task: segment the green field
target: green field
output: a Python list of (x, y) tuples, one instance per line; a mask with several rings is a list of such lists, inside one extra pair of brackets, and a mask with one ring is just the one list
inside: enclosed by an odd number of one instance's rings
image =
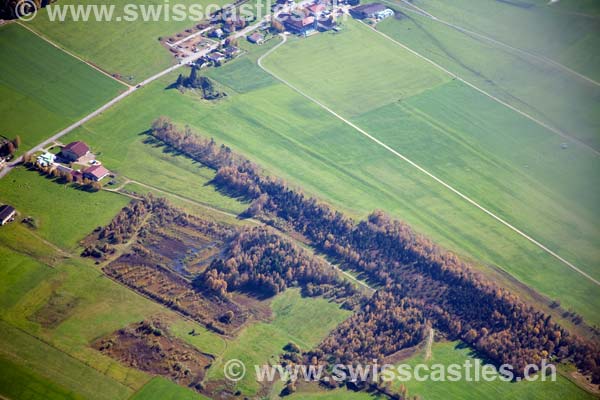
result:
[(106, 76), (49, 44), (18, 24), (9, 24), (0, 28), (0, 113), (3, 117), (0, 121), (0, 134), (11, 139), (18, 135), (22, 138), (22, 143), (19, 153), (29, 149), (58, 131), (88, 114), (117, 95), (125, 86)]
[(154, 378), (131, 398), (131, 400), (192, 400), (209, 399), (189, 389), (184, 388), (162, 377)]
[[(175, 79), (175, 74), (165, 77), (144, 88), (66, 138), (84, 140), (102, 152), (102, 158), (108, 168), (144, 183), (222, 208), (226, 203), (221, 195), (202, 198), (212, 189), (198, 193), (209, 178), (196, 169), (185, 170), (192, 162), (175, 157), (144, 143), (144, 133), (158, 115), (165, 115), (182, 124), (188, 124), (205, 136), (212, 136), (264, 166), (268, 172), (281, 177), (355, 216), (361, 217), (377, 208), (384, 209), (445, 246), (486, 265), (497, 265), (550, 299), (560, 299), (565, 308), (573, 308), (584, 315), (592, 324), (600, 321), (597, 287), (566, 267), (550, 256), (439, 185), (284, 85), (276, 82), (254, 64), (241, 59), (209, 72), (210, 76), (219, 81), (229, 95), (227, 99), (214, 103), (205, 102), (192, 95), (166, 89)], [(588, 250), (587, 259), (594, 258), (589, 236), (581, 237), (579, 247)], [(249, 90), (243, 81), (246, 74), (261, 82), (255, 90)], [(305, 45), (319, 44), (318, 40), (330, 40), (325, 34), (305, 41)], [(516, 177), (527, 183), (531, 178), (503, 172), (503, 176)], [(349, 28), (339, 36), (354, 35), (358, 41), (363, 39)], [(590, 197), (578, 196), (578, 203), (594, 200), (594, 190)], [(590, 219), (581, 218), (583, 227), (589, 231)], [(444, 90), (454, 83), (448, 83), (430, 91)], [(568, 183), (576, 185), (584, 179), (566, 179)], [(547, 195), (544, 199), (554, 205), (559, 201)], [(472, 155), (481, 150), (465, 145)], [(286, 49), (284, 45), (269, 57), (274, 57)], [(530, 207), (519, 207), (519, 213), (532, 211)], [(561, 218), (569, 212), (562, 209), (556, 218)], [(562, 285), (555, 285), (555, 276), (560, 276)], [(276, 42), (272, 41), (259, 51), (265, 51)], [(425, 150), (428, 142), (417, 144)], [(495, 199), (493, 205), (506, 207)], [(543, 221), (536, 221), (534, 226), (543, 226)], [(429, 95), (427, 90), (415, 98)], [(181, 162), (184, 169), (173, 167)], [(543, 164), (538, 170), (544, 171), (547, 166)], [(575, 168), (582, 163), (569, 163)], [(158, 157), (168, 157), (166, 163)], [(254, 52), (249, 58), (255, 60)]]
[(349, 311), (340, 309), (338, 305), (322, 298), (302, 298), (297, 289), (288, 289), (273, 299), (271, 306), (273, 313), (273, 320), (269, 322), (262, 322), (250, 325), (240, 332), (235, 340), (230, 342), (219, 360), (210, 368), (207, 376), (208, 380), (223, 379), (223, 367), (225, 362), (233, 359), (237, 359), (243, 362), (247, 369), (246, 377), (237, 383), (237, 388), (245, 394), (255, 394), (260, 388), (260, 384), (256, 381), (254, 365), (262, 366), (271, 362), (277, 363), (284, 346), (289, 342), (293, 342), (300, 346), (305, 351), (315, 346), (332, 330), (350, 315)]
[[(600, 84), (594, 84), (549, 62), (475, 36), (462, 32), (443, 24), (407, 11), (405, 19), (389, 19), (378, 25), (378, 29), (405, 45), (445, 67), (467, 81), (536, 118), (562, 131), (569, 136), (580, 140), (600, 151), (600, 124), (598, 96), (600, 92)], [(600, 30), (593, 31), (588, 27), (589, 32), (585, 33), (577, 30), (569, 30), (569, 37), (576, 31), (575, 35), (600, 38)], [(495, 37), (499, 35), (477, 28), (476, 31)], [(600, 53), (597, 49), (585, 55), (597, 58)], [(555, 25), (553, 32), (559, 32)], [(569, 39), (577, 43), (575, 37)], [(562, 141), (570, 142), (567, 138)], [(541, 24), (534, 24), (537, 28)]]
[(98, 226), (105, 224), (130, 200), (126, 197), (104, 191), (92, 193), (57, 183), (32, 171), (21, 168), (16, 168), (4, 179), (0, 180), (0, 201), (4, 203), (13, 204), (22, 216), (32, 216), (39, 223), (38, 231), (39, 235), (61, 247), (72, 249), (77, 246), (78, 242)]
[[(374, 48), (377, 41), (387, 41), (362, 24), (350, 23), (341, 35), (321, 35), (305, 41), (296, 41), (279, 49), (264, 61), (265, 66), (298, 88), (346, 117), (352, 117), (352, 109), (365, 111), (353, 119), (359, 126), (467, 195), (567, 258), (596, 278), (600, 276), (596, 261), (600, 258), (597, 203), (600, 199), (600, 191), (588, 188), (599, 168), (597, 156), (582, 146), (572, 146), (566, 151), (560, 148), (561, 138), (458, 82), (451, 82), (398, 101), (392, 101), (377, 109), (369, 110), (370, 91), (365, 89), (364, 95), (343, 96), (356, 79), (350, 75), (348, 80), (321, 80), (318, 85), (307, 83), (319, 70), (339, 70), (344, 65), (354, 64), (360, 70), (367, 70), (376, 59), (374, 54), (366, 58), (354, 55), (351, 63), (348, 58), (353, 45)], [(522, 253), (516, 254), (510, 266), (486, 257), (487, 261), (501, 266), (528, 284), (549, 277), (546, 270), (538, 270), (538, 276), (533, 279), (534, 270), (523, 266)], [(376, 86), (381, 79), (378, 74), (364, 74), (363, 87)], [(414, 77), (411, 69), (393, 68), (397, 76)], [(397, 45), (393, 50), (404, 59), (414, 56)], [(564, 265), (561, 275), (573, 275)], [(438, 69), (429, 66), (431, 76), (436, 76)], [(388, 167), (380, 172), (392, 179)], [(513, 252), (507, 245), (500, 252)], [(428, 181), (427, 186), (437, 185), (434, 181)], [(331, 44), (335, 39), (338, 46), (334, 49)], [(345, 107), (339, 105), (340, 100), (347, 102)], [(356, 154), (348, 152), (348, 157), (355, 158)], [(346, 41), (339, 40), (345, 35), (349, 36)], [(427, 74), (428, 70), (423, 69), (420, 74)], [(410, 221), (406, 213), (401, 216)], [(405, 163), (397, 158), (396, 163)]]
[(82, 397), (78, 396), (53, 382), (38, 375), (0, 356), (0, 393), (5, 396), (12, 399), (31, 399), (50, 400), (55, 399), (59, 400), (68, 399), (82, 399)]
[[(140, 18), (134, 22), (112, 20), (111, 22), (90, 20), (86, 22), (74, 21), (70, 17), (64, 22), (51, 21), (48, 17), (48, 9), (43, 9), (38, 14), (35, 20), (30, 23), (31, 27), (56, 43), (84, 59), (112, 74), (118, 74), (126, 82), (131, 84), (139, 82), (171, 66), (176, 61), (171, 53), (159, 43), (158, 37), (168, 37), (193, 26), (202, 21), (177, 21), (173, 19), (167, 22), (163, 19), (144, 21)], [(128, 2), (124, 0), (110, 1), (85, 0), (60, 2), (61, 6), (80, 4), (84, 6), (95, 5), (114, 5), (114, 17), (123, 16), (123, 8)], [(146, 7), (164, 5), (168, 3), (160, 0), (151, 0), (143, 3)], [(191, 0), (183, 0), (176, 3), (189, 6), (200, 2)], [(201, 3), (223, 5), (228, 2), (221, 0), (211, 2), (201, 2)], [(140, 17), (143, 10), (138, 9)]]
[(451, 2), (441, 2), (426, 0), (418, 0), (413, 3), (437, 17), (466, 28), (492, 37), (505, 43), (550, 59), (566, 66), (599, 82), (600, 72), (595, 66), (600, 62), (600, 53), (596, 44), (600, 30), (596, 20), (600, 14), (600, 7), (595, 0), (582, 0), (574, 2), (558, 2), (551, 4), (544, 0), (529, 0), (523, 3), (533, 6), (528, 8), (519, 7), (509, 3), (491, 0), (479, 1), (475, 3), (465, 0), (459, 0)]
[[(556, 399), (591, 399), (595, 397), (584, 391), (558, 373), (555, 382), (549, 381), (543, 382), (539, 381), (504, 382), (497, 379), (489, 382), (482, 379), (477, 382), (470, 382), (465, 379), (455, 382), (447, 381), (443, 382), (419, 381), (413, 380), (404, 383), (410, 395), (418, 395), (425, 399), (432, 400), (454, 398), (501, 399), (541, 399), (545, 400)], [(424, 360), (424, 354), (419, 354), (404, 363), (411, 366), (424, 363), (430, 367), (436, 364), (449, 365), (453, 364), (464, 365), (465, 361), (469, 360), (474, 364), (476, 360), (469, 349), (459, 345), (459, 342), (446, 342), (442, 343), (434, 343), (432, 347), (432, 357), (428, 360)], [(470, 373), (474, 376), (475, 372), (473, 368)], [(400, 382), (394, 385), (399, 386)]]

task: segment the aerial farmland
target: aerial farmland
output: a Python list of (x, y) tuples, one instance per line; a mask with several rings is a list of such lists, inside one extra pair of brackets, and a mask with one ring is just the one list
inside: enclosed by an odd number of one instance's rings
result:
[(19, 0), (0, 2), (0, 381), (1, 399), (300, 399), (592, 399), (600, 396), (600, 51), (600, 7), (592, 1), (492, 0), (276, 1), (197, 2), (55, 1)]

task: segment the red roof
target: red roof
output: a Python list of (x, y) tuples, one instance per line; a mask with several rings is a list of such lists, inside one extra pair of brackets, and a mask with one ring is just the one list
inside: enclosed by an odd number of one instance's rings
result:
[(73, 153), (79, 157), (81, 157), (85, 155), (89, 152), (89, 148), (86, 143), (79, 141), (74, 142), (70, 143), (63, 148), (63, 152), (67, 150)]
[(95, 165), (88, 168), (83, 171), (84, 174), (93, 176), (97, 179), (101, 179), (102, 178), (110, 173), (111, 172), (104, 167), (105, 166), (99, 165)]
[(307, 7), (306, 7), (309, 11), (313, 13), (317, 13), (322, 11), (326, 9), (325, 5), (321, 4), (313, 4)]

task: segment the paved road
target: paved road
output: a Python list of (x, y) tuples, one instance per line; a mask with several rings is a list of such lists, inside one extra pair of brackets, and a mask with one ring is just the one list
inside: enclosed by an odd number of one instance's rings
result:
[[(282, 35), (283, 39), (281, 43), (271, 49), (257, 60), (259, 67), (269, 74), (301, 95), (314, 103), (338, 119), (342, 121), (366, 137), (409, 164), (457, 195), (470, 204), (474, 206), (532, 243), (536, 246), (544, 251), (581, 275), (596, 285), (600, 286), (600, 282), (535, 239), (509, 223), (505, 220), (479, 204), (475, 201), (411, 160), (391, 147), (340, 115), (319, 101), (305, 93), (284, 79), (280, 77), (262, 65), (262, 61), (286, 42), (286, 36)], [(406, 47), (378, 31), (373, 30), (403, 47)], [(407, 49), (423, 58), (425, 58), (414, 51)], [(446, 70), (445, 71), (454, 76), (456, 76)]]
[[(199, 52), (182, 59), (179, 64), (174, 65), (146, 79), (134, 87), (130, 86), (127, 90), (119, 95), (88, 115), (64, 129), (50, 137), (28, 151), (30, 153), (36, 152), (41, 150), (70, 132), (99, 115), (143, 87), (164, 76), (180, 68), (185, 65), (189, 64), (206, 55), (217, 48), (223, 41), (214, 44), (206, 48)], [(271, 17), (268, 15), (257, 22), (234, 34), (233, 37), (240, 37), (255, 29), (262, 23)], [(23, 157), (21, 156), (6, 165), (5, 167), (0, 170), (0, 179), (6, 175), (16, 166), (22, 162)], [(49, 43), (64, 51), (64, 50), (51, 42)]]

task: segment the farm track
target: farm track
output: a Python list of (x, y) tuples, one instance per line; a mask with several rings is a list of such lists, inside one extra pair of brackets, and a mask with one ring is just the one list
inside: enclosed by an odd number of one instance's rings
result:
[[(505, 220), (479, 204), (475, 201), (425, 169), (380, 140), (376, 138), (363, 129), (337, 113), (330, 108), (314, 98), (305, 93), (284, 79), (280, 77), (262, 65), (262, 61), (280, 47), (286, 43), (287, 39), (285, 35), (282, 35), (282, 42), (278, 44), (260, 57), (257, 61), (258, 66), (263, 70), (288, 87), (317, 105), (321, 108), (348, 125), (369, 139), (412, 166), (478, 209), (526, 239), (530, 242), (584, 277), (596, 285), (600, 286), (600, 282), (532, 237), (522, 231)], [(520, 111), (483, 91), (418, 53), (384, 34), (369, 26), (372, 30), (440, 69), (471, 87), (505, 105), (521, 114), (525, 114)], [(543, 123), (539, 122), (543, 127)]]
[(600, 156), (600, 151), (599, 151), (582, 141), (566, 133), (561, 130), (538, 119), (512, 105), (489, 93), (475, 85), (469, 82), (430, 59), (426, 57), (386, 34), (368, 25), (361, 21), (362, 24), (391, 42), (399, 46), (449, 75), (453, 78), (461, 82), (487, 97), (504, 106), (524, 117), (546, 129), (589, 150), (597, 156)]
[[(499, 46), (510, 50), (562, 70), (579, 78), (595, 86), (600, 86), (600, 83), (591, 78), (576, 71), (558, 62), (544, 56), (540, 55), (515, 47), (486, 35), (470, 30), (435, 16), (421, 8), (410, 2), (405, 0), (398, 0), (401, 2), (413, 8), (402, 7), (403, 10), (409, 11), (431, 19), (435, 21), (443, 24), (468, 35), (474, 36)], [(389, 0), (382, 0), (388, 4), (398, 5)]]
[[(128, 89), (86, 116), (53, 135), (28, 151), (30, 154), (39, 151), (89, 121), (98, 116), (130, 95), (147, 85), (172, 72), (204, 56), (216, 48), (225, 41), (221, 41), (212, 45), (200, 52), (184, 59), (178, 63), (146, 79), (135, 86), (129, 86)], [(4, 167), (0, 171), (0, 180), (24, 160), (22, 155)], [(236, 33), (233, 37), (240, 37), (257, 28), (267, 18), (265, 18)], [(47, 39), (42, 37), (46, 41), (62, 51), (89, 65), (88, 63)], [(96, 66), (91, 66), (98, 70)]]

